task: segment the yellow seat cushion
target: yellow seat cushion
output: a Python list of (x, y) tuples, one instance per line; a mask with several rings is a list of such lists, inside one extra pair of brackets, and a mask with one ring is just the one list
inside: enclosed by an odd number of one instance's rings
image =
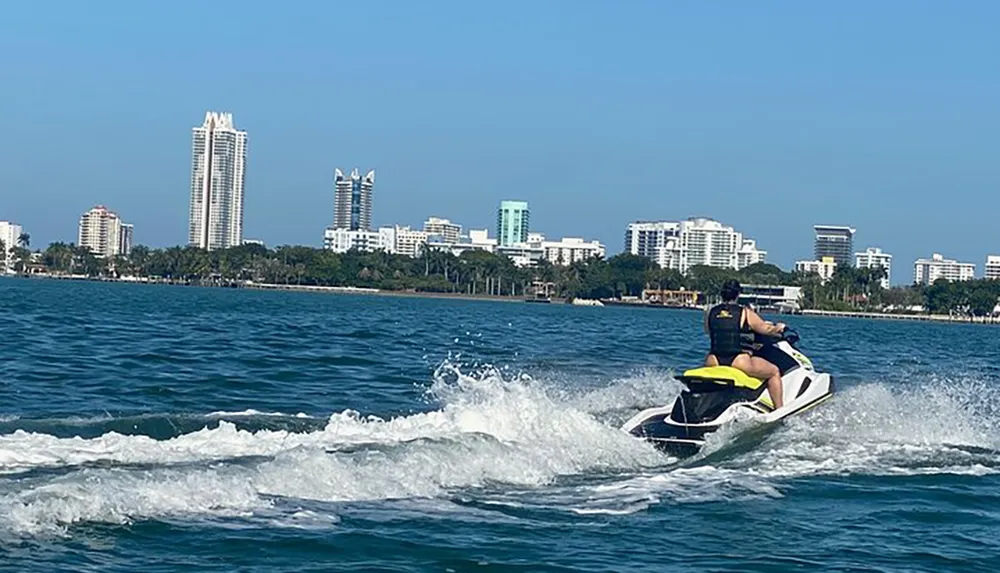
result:
[(703, 379), (711, 381), (717, 381), (719, 380), (730, 381), (736, 386), (756, 390), (762, 386), (764, 382), (730, 366), (714, 366), (697, 368), (685, 371), (682, 377), (689, 378)]

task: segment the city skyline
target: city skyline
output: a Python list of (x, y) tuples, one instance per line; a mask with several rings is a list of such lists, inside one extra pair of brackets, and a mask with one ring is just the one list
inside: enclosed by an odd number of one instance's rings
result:
[[(74, 26), (53, 22), (28, 5), (14, 7), (0, 26), (12, 50), (26, 54), (22, 60), (0, 62), (0, 69), (18, 89), (0, 94), (0, 103), (13, 110), (0, 145), (0, 216), (31, 230), (36, 247), (55, 241), (73, 242), (76, 217), (95, 202), (116, 206), (139, 228), (138, 242), (157, 247), (184, 244), (190, 182), (190, 124), (208, 109), (228, 110), (255, 137), (246, 183), (245, 235), (276, 244), (318, 245), (318, 230), (330, 224), (330, 172), (335, 165), (379, 165), (379, 191), (373, 224), (419, 225), (424, 214), (439, 213), (472, 228), (492, 228), (496, 202), (514, 194), (531, 202), (532, 217), (554, 236), (586, 235), (607, 244), (610, 255), (621, 251), (621, 228), (632, 220), (679, 220), (704, 214), (748, 233), (783, 269), (811, 256), (812, 225), (839, 221), (858, 229), (857, 248), (876, 245), (893, 254), (901, 277), (908, 262), (937, 253), (978, 264), (1000, 249), (1000, 230), (992, 223), (997, 185), (994, 165), (1000, 142), (982, 135), (1000, 130), (999, 75), (981, 72), (1000, 41), (989, 27), (1000, 8), (986, 4), (964, 8), (867, 6), (864, 19), (844, 19), (839, 7), (805, 5), (775, 13), (743, 5), (719, 22), (711, 6), (672, 6), (646, 3), (618, 12), (582, 4), (568, 23), (560, 12), (544, 7), (530, 23), (507, 13), (471, 21), (437, 8), (355, 6), (338, 11), (321, 5), (309, 20), (250, 7), (235, 15), (219, 6), (171, 12), (155, 6), (85, 9), (68, 3), (61, 12)], [(179, 40), (177, 30), (217, 35), (229, 66), (190, 66), (203, 52)], [(337, 37), (345, 53), (327, 43), (318, 22), (335, 14), (337, 18), (378, 19), (378, 26)], [(251, 40), (236, 32), (265, 21), (297, 30)], [(494, 48), (515, 31), (526, 39), (504, 51)], [(361, 73), (371, 79), (344, 91), (343, 77)], [(136, 60), (161, 71), (152, 76), (137, 74)], [(140, 34), (138, 23), (152, 19), (163, 27)], [(458, 38), (465, 47), (459, 54), (447, 48)], [(588, 44), (597, 28), (610, 34)], [(213, 26), (222, 19), (235, 22), (232, 29)], [(894, 42), (882, 42), (884, 29), (892, 31)], [(652, 54), (672, 54), (655, 66)], [(945, 207), (962, 216), (941, 217)]]

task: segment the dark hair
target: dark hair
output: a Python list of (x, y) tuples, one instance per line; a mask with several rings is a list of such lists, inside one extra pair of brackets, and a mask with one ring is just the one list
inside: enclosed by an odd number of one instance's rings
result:
[(728, 302), (734, 301), (738, 298), (741, 291), (741, 285), (736, 279), (729, 279), (724, 282), (721, 288), (721, 294), (723, 301)]

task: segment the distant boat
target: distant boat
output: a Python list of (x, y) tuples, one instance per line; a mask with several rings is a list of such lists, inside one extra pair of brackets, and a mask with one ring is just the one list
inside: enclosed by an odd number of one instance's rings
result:
[(605, 305), (599, 300), (579, 298), (574, 298), (571, 303), (572, 305), (581, 306), (589, 306), (602, 307)]
[(531, 303), (551, 303), (551, 297), (545, 295), (541, 293), (538, 293), (533, 296), (526, 296), (525, 301)]

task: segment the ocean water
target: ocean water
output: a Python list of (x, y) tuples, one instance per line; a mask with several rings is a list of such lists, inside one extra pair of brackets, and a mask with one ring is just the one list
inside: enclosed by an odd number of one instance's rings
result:
[(1000, 554), (1000, 329), (984, 326), (790, 317), (807, 354), (839, 383), (835, 399), (774, 431), (758, 444), (680, 462), (617, 429), (635, 411), (671, 401), (680, 389), (671, 374), (699, 363), (706, 347), (698, 312), (473, 301), (0, 279), (0, 318), (3, 327), (0, 384), (0, 570), (26, 571), (995, 571)]

